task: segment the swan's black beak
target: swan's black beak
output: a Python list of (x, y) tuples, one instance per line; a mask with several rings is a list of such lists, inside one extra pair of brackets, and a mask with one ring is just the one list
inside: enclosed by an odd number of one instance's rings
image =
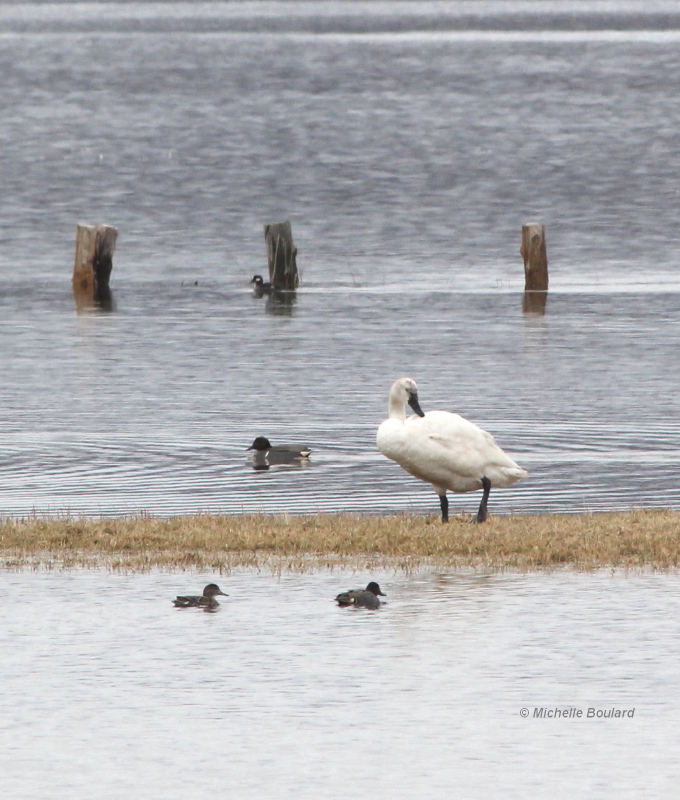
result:
[(408, 404), (419, 417), (424, 417), (425, 415), (420, 406), (418, 398), (417, 393), (410, 393), (408, 401), (407, 400)]

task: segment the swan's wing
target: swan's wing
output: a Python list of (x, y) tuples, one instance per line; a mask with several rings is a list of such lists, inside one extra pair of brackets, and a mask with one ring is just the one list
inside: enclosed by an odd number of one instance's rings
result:
[[(498, 447), (492, 435), (485, 431), (470, 423), (475, 430), (470, 430), (465, 436), (465, 440), (469, 446), (476, 445), (493, 446)], [(428, 434), (430, 438), (443, 446), (451, 449), (457, 447), (461, 440), (462, 431), (457, 431), (452, 435), (449, 433), (441, 433), (437, 432)]]
[(496, 443), (492, 435), (468, 420), (456, 414), (435, 411), (427, 413), (420, 421), (416, 420), (412, 423), (411, 429), (413, 437), (414, 449), (427, 453), (431, 463), (452, 469), (459, 475), (479, 476), (484, 475), (491, 477), (495, 469), (508, 470), (521, 469)]
[(485, 460), (496, 450), (502, 452), (491, 435), (473, 423), (458, 415), (445, 412), (429, 412), (419, 423), (415, 421), (414, 428), (419, 431), (421, 437), (425, 437), (429, 445), (420, 445), (428, 447), (431, 453), (437, 453), (440, 447), (449, 452), (452, 457), (459, 458), (473, 458), (475, 453)]

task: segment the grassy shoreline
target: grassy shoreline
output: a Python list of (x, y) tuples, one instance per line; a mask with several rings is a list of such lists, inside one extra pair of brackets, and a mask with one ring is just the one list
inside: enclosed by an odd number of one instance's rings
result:
[(639, 510), (622, 513), (492, 517), (483, 525), (471, 525), (468, 517), (453, 517), (448, 525), (442, 525), (437, 518), (411, 515), (376, 517), (341, 514), (305, 516), (228, 516), (204, 515), (166, 518), (143, 516), (115, 519), (98, 519), (39, 516), (22, 519), (0, 518), (0, 567), (7, 569), (85, 567), (144, 572), (151, 569), (225, 571), (239, 567), (264, 568), (278, 572), (347, 566), (359, 569), (385, 567), (410, 571), (424, 566), (456, 568), (538, 570), (568, 567), (582, 571), (602, 568), (668, 570), (680, 569), (680, 511)]

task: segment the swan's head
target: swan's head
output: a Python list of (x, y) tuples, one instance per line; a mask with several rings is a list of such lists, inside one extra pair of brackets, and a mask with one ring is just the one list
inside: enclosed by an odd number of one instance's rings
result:
[(404, 377), (397, 380), (392, 386), (390, 392), (390, 401), (402, 406), (407, 403), (419, 417), (423, 417), (424, 413), (419, 404), (416, 382), (407, 377)]

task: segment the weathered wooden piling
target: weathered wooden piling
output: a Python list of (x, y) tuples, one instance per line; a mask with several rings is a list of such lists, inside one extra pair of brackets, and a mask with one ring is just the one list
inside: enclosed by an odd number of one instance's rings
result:
[(293, 243), (291, 227), (289, 220), (282, 223), (269, 224), (264, 226), (264, 234), (267, 250), (268, 265), (270, 281), (275, 288), (281, 290), (296, 290), (299, 284), (299, 279), (296, 261), (297, 249)]
[(548, 291), (548, 265), (544, 226), (539, 223), (527, 223), (522, 226), (522, 240), (520, 251), (524, 261), (525, 275), (525, 291)]
[(522, 309), (522, 313), (535, 314), (545, 314), (547, 303), (548, 292), (544, 291), (525, 291), (523, 296)]
[(523, 313), (544, 313), (546, 308), (548, 284), (548, 264), (544, 226), (539, 223), (527, 223), (522, 226), (522, 240), (520, 251), (524, 261), (525, 277), (525, 291), (523, 299)]
[(72, 284), (77, 310), (93, 307), (100, 307), (106, 310), (111, 310), (113, 302), (109, 284), (112, 267), (112, 259), (118, 233), (114, 226), (78, 224), (76, 231), (75, 263)]

